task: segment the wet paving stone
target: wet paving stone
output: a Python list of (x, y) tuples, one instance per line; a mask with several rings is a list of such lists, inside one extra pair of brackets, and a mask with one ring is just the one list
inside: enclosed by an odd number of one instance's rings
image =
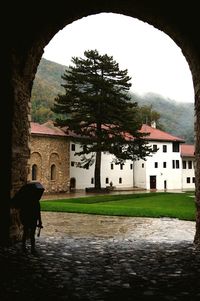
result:
[(199, 300), (200, 294), (200, 253), (191, 242), (165, 243), (141, 241), (117, 239), (71, 238), (41, 237), (37, 242), (38, 256), (34, 256), (29, 253), (25, 254), (21, 252), (20, 244), (2, 249), (0, 249), (0, 274), (1, 278), (0, 287), (0, 300), (15, 300), (19, 297), (28, 300), (90, 300), (92, 301), (125, 300)]
[[(40, 236), (36, 241), (38, 256), (30, 255), (30, 245), (27, 254), (22, 253), (20, 243), (6, 248), (0, 248), (0, 301), (15, 300), (41, 301), (39, 300), (56, 301), (64, 300), (76, 301), (80, 300), (87, 301), (112, 301), (168, 300), (195, 301), (200, 299), (200, 251), (192, 244), (195, 224), (191, 222), (186, 222), (170, 219), (158, 219), (124, 218), (93, 216), (70, 214), (55, 214), (43, 213), (43, 220), (44, 228)], [(127, 231), (119, 231), (122, 227)]]

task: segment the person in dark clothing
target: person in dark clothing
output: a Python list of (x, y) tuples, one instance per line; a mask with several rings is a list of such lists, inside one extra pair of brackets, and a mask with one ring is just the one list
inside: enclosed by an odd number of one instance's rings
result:
[(42, 225), (40, 205), (40, 199), (44, 191), (44, 188), (40, 182), (33, 182), (29, 182), (20, 188), (11, 200), (11, 206), (15, 208), (19, 209), (19, 215), (21, 222), (23, 226), (22, 243), (22, 247), (23, 251), (26, 251), (26, 240), (30, 237), (31, 245), (31, 253), (36, 255), (35, 244), (35, 237), (36, 227), (40, 228), (38, 234), (39, 237), (40, 229), (44, 227)]
[(26, 241), (29, 237), (30, 238), (31, 246), (31, 252), (32, 254), (36, 254), (35, 245), (35, 236), (36, 228), (39, 227), (40, 229), (43, 228), (42, 223), (41, 217), (40, 204), (39, 200), (30, 200), (26, 202), (25, 201), (22, 207), (20, 209), (20, 216), (21, 222), (23, 226), (22, 245), (23, 252), (24, 251), (26, 251)]

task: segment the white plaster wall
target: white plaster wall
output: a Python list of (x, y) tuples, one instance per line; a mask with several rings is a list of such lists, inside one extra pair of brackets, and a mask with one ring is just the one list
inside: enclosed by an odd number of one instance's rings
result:
[[(120, 188), (128, 188), (133, 187), (133, 170), (130, 166), (132, 161), (127, 160), (123, 166), (123, 169), (120, 169), (120, 165), (116, 165), (113, 161), (114, 156), (108, 153), (102, 153), (101, 168), (101, 186), (104, 187), (109, 186), (111, 181), (115, 187)], [(94, 187), (94, 184), (91, 183), (91, 179), (94, 178), (94, 164), (87, 169), (80, 168), (75, 166), (71, 166), (71, 162), (77, 162), (80, 160), (80, 156), (75, 156), (75, 152), (80, 150), (80, 146), (77, 144), (75, 145), (76, 150), (74, 151), (71, 150), (71, 144), (70, 147), (70, 157), (71, 155), (70, 162), (70, 178), (76, 178), (76, 189), (84, 189), (87, 187)], [(111, 169), (111, 163), (113, 163), (113, 169)], [(108, 182), (106, 184), (106, 177)], [(121, 184), (120, 182), (121, 177)]]
[[(150, 189), (150, 176), (155, 174), (156, 178), (156, 187), (159, 191), (164, 189), (164, 181), (166, 181), (166, 186), (167, 190), (172, 189), (180, 189), (181, 187), (181, 161), (180, 152), (172, 152), (172, 143), (165, 143), (155, 142), (159, 149), (158, 150), (153, 156), (148, 159), (147, 168), (147, 189)], [(179, 168), (172, 168), (172, 160), (178, 160), (179, 162)], [(167, 145), (167, 152), (163, 152), (163, 145)], [(158, 168), (155, 168), (155, 162), (159, 163), (158, 164)], [(163, 165), (165, 161), (166, 163), (166, 167), (165, 169)]]
[[(129, 159), (124, 163), (123, 169), (120, 169), (120, 165), (116, 165), (113, 161), (113, 156), (108, 153), (102, 153), (101, 176), (101, 183), (102, 187), (107, 187), (111, 181), (116, 188), (124, 188), (137, 187), (149, 190), (150, 188), (150, 176), (156, 176), (156, 190), (164, 190), (164, 181), (166, 181), (166, 190), (183, 189), (190, 189), (195, 187), (192, 179), (194, 176), (194, 168), (190, 170), (189, 169), (183, 170), (182, 167), (182, 159), (179, 152), (172, 152), (172, 142), (154, 142), (150, 145), (157, 145), (158, 151), (151, 156), (146, 158), (148, 160), (138, 160), (133, 163), (133, 169), (129, 168), (132, 163)], [(94, 178), (94, 164), (87, 169), (78, 168), (70, 165), (70, 178), (76, 178), (76, 189), (84, 189), (87, 187), (94, 187), (94, 184), (91, 183), (91, 179)], [(74, 155), (75, 151), (71, 151), (70, 154), (71, 158), (70, 163), (73, 161), (78, 162), (80, 157)], [(173, 168), (172, 164), (172, 160), (179, 160), (179, 168)], [(189, 184), (186, 183), (186, 177), (191, 177), (191, 183)], [(167, 146), (167, 152), (163, 152), (163, 145)], [(79, 145), (76, 143), (76, 151), (79, 151)], [(155, 167), (155, 162), (158, 162), (158, 168)], [(166, 167), (165, 169), (162, 162), (166, 162)], [(120, 178), (121, 178), (122, 183), (118, 183)], [(113, 169), (111, 169), (111, 163), (113, 163)], [(106, 177), (108, 182), (106, 184)]]
[(134, 162), (134, 179), (133, 183), (135, 187), (144, 188), (145, 190), (147, 185), (146, 182), (146, 161), (142, 160), (138, 160)]
[[(164, 181), (166, 181), (167, 190), (174, 189), (181, 189), (182, 185), (182, 165), (181, 161), (180, 152), (172, 152), (172, 142), (158, 142), (154, 142), (149, 144), (152, 146), (156, 144), (158, 149), (156, 153), (146, 158), (145, 167), (146, 172), (141, 171), (141, 167), (144, 162), (143, 160), (136, 161), (135, 165), (135, 169), (134, 176), (136, 186), (148, 189), (150, 189), (150, 176), (156, 176), (156, 189), (160, 190), (164, 190)], [(179, 168), (172, 169), (172, 160), (179, 160)], [(163, 145), (166, 145), (167, 149), (167, 152), (163, 152)], [(164, 168), (163, 163), (166, 162), (166, 168)], [(154, 166), (157, 161), (157, 168)]]
[[(195, 189), (195, 183), (193, 183), (193, 179), (195, 176), (194, 163), (194, 159), (189, 157), (183, 157), (183, 161), (186, 161), (186, 169), (182, 169), (182, 189), (186, 190), (189, 189)], [(192, 161), (192, 169), (189, 169), (188, 166), (188, 161)], [(187, 183), (187, 177), (191, 178), (190, 179), (190, 183)]]
[[(79, 162), (80, 160), (80, 156), (75, 155), (75, 152), (80, 151), (80, 147), (79, 144), (76, 144), (72, 142), (70, 144), (70, 178), (75, 178), (76, 180), (76, 189), (84, 189), (87, 187), (93, 187), (95, 186), (91, 184), (91, 180), (94, 176), (94, 165), (93, 165), (87, 169), (76, 167), (76, 165), (72, 166), (71, 162)], [(72, 151), (72, 144), (75, 144), (75, 151)]]
[[(110, 179), (109, 180), (109, 184), (111, 181), (115, 187), (120, 188), (128, 188), (133, 187), (133, 165), (132, 161), (128, 160), (126, 161), (121, 170), (120, 164), (116, 164), (113, 162), (114, 156), (108, 153), (104, 153), (102, 154), (101, 175), (101, 183), (103, 187), (109, 185), (107, 184), (106, 183), (106, 178)], [(113, 164), (113, 169), (111, 169), (111, 164)], [(132, 165), (132, 170), (131, 167), (131, 163)], [(120, 177), (121, 179), (121, 184), (120, 181)]]
[[(147, 170), (146, 174), (147, 184), (147, 189), (150, 189), (150, 176), (155, 174), (156, 178), (156, 183), (157, 181), (156, 187), (159, 191), (164, 189), (164, 181), (166, 181), (166, 186), (167, 190), (180, 189), (181, 189), (181, 184), (182, 164), (181, 159), (180, 152), (173, 152), (172, 146), (173, 146), (172, 142), (153, 142), (155, 143), (151, 143), (151, 145), (155, 144), (158, 148), (158, 150), (153, 156), (148, 158), (147, 163)], [(179, 162), (179, 168), (172, 168), (172, 160), (178, 160)], [(167, 152), (163, 152), (163, 145), (167, 145)], [(155, 162), (158, 162), (158, 168), (155, 168)], [(166, 162), (166, 168), (163, 167), (163, 162)]]

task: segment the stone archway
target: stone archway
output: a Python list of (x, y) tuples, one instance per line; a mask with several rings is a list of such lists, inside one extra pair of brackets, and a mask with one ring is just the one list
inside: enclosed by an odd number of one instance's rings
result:
[(157, 1), (139, 0), (132, 1), (132, 0), (123, 1), (117, 0), (113, 2), (105, 1), (84, 1), (78, 0), (58, 6), (38, 7), (32, 5), (30, 14), (30, 9), (17, 2), (17, 6), (7, 10), (7, 16), (10, 26), (6, 30), (2, 40), (4, 54), (3, 58), (4, 62), (3, 68), (1, 71), (3, 75), (2, 91), (6, 104), (0, 119), (1, 125), (1, 137), (4, 142), (1, 152), (0, 162), (2, 182), (6, 183), (2, 188), (2, 200), (0, 204), (0, 241), (8, 240), (9, 232), (9, 199), (15, 192), (18, 188), (26, 182), (27, 174), (27, 163), (30, 153), (29, 145), (30, 133), (30, 107), (29, 105), (32, 85), (37, 68), (43, 53), (44, 48), (55, 34), (61, 29), (70, 23), (82, 17), (103, 12), (109, 12), (118, 13), (137, 18), (154, 26), (169, 35), (181, 49), (189, 65), (193, 78), (195, 94), (196, 134), (196, 191), (197, 213), (197, 229), (195, 238), (195, 242), (200, 243), (200, 137), (200, 58), (200, 49), (198, 15), (198, 9), (197, 4), (192, 1), (188, 6), (182, 2), (180, 7), (175, 7), (173, 2), (169, 1), (165, 3)]

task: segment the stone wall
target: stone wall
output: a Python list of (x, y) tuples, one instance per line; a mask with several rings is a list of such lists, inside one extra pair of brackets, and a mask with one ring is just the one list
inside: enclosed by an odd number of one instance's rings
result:
[(65, 137), (43, 136), (32, 134), (30, 141), (31, 155), (28, 163), (29, 169), (28, 180), (32, 181), (33, 172), (37, 178), (33, 178), (38, 181), (43, 185), (45, 189), (44, 193), (67, 192), (69, 191), (70, 170), (69, 169), (70, 158), (69, 145), (69, 140)]

